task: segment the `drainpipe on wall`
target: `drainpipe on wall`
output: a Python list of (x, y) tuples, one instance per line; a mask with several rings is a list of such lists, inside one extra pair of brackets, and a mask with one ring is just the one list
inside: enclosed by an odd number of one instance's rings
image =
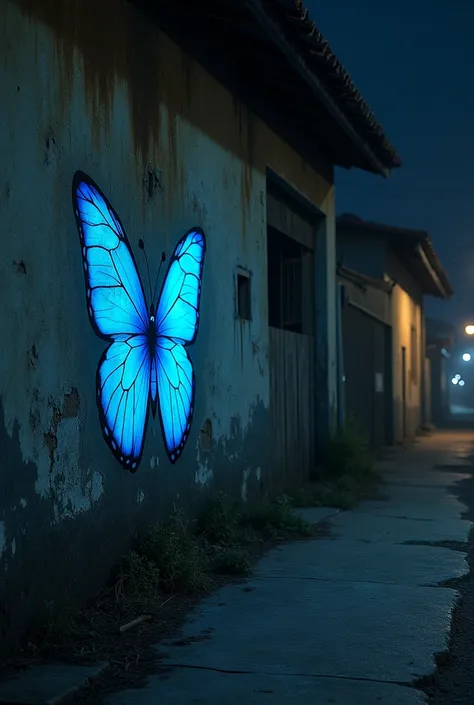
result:
[(337, 355), (337, 425), (339, 430), (345, 427), (345, 381), (344, 366), (343, 343), (342, 318), (342, 308), (345, 297), (345, 287), (337, 282), (336, 313), (336, 333)]

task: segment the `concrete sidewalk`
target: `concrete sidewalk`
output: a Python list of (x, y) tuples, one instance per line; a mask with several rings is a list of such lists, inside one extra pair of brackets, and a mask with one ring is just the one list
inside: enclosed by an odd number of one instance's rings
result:
[[(156, 646), (169, 670), (163, 675), (150, 675), (146, 688), (110, 694), (107, 705), (192, 705), (280, 705), (291, 702), (306, 705), (413, 705), (427, 702), (424, 695), (413, 687), (414, 681), (435, 671), (434, 655), (447, 649), (456, 590), (442, 586), (442, 582), (462, 576), (468, 571), (464, 551), (471, 525), (461, 517), (465, 508), (451, 493), (456, 483), (474, 473), (467, 456), (474, 451), (474, 434), (450, 431), (424, 438), (408, 451), (393, 451), (390, 459), (380, 464), (385, 484), (382, 490), (386, 500), (364, 502), (353, 511), (343, 512), (333, 509), (302, 509), (302, 515), (316, 523), (327, 519), (333, 532), (329, 539), (295, 542), (275, 548), (261, 559), (251, 580), (227, 586), (205, 599), (188, 619), (178, 640)], [(52, 664), (28, 669), (24, 674), (0, 683), (0, 705), (57, 705), (69, 700), (108, 664), (89, 667)], [(452, 548), (436, 545), (442, 542), (452, 542)]]
[(452, 613), (457, 597), (456, 591), (437, 584), (464, 575), (468, 569), (463, 551), (425, 544), (448, 541), (466, 544), (471, 524), (461, 518), (465, 508), (450, 492), (454, 484), (473, 472), (466, 457), (473, 451), (473, 436), (465, 432), (446, 432), (423, 439), (410, 450), (393, 454), (382, 466), (387, 501), (368, 501), (348, 512), (305, 510), (305, 516), (318, 522), (327, 515), (334, 535), (329, 539), (291, 543), (269, 552), (259, 563), (253, 577), (244, 584), (228, 585), (202, 602), (185, 624), (179, 643), (157, 646), (171, 670), (163, 676), (150, 676), (146, 688), (109, 695), (109, 705), (185, 705), (197, 702), (207, 705), (278, 705), (292, 701), (301, 705), (413, 705), (426, 702), (425, 696), (411, 685), (416, 679), (431, 674), (435, 667), (434, 654), (447, 650)]

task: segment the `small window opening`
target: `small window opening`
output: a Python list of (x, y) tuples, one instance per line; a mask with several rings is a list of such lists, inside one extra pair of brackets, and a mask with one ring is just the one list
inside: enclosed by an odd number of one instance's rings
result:
[(251, 282), (250, 273), (242, 270), (237, 271), (237, 313), (239, 318), (246, 320), (251, 320)]

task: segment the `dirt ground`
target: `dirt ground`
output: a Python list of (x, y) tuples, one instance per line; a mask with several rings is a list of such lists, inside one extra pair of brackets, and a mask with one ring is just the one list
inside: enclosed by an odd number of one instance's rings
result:
[[(88, 607), (63, 622), (58, 628), (48, 629), (26, 641), (3, 667), (3, 676), (10, 671), (17, 671), (33, 665), (57, 660), (75, 664), (93, 664), (97, 662), (108, 662), (110, 666), (83, 697), (103, 694), (126, 687), (138, 687), (144, 683), (147, 674), (154, 672), (157, 661), (156, 653), (151, 645), (174, 636), (188, 613), (204, 594), (184, 595), (157, 594), (154, 600), (132, 600), (116, 597), (113, 590), (101, 595)], [(142, 615), (146, 615), (147, 619), (123, 632), (119, 629)]]

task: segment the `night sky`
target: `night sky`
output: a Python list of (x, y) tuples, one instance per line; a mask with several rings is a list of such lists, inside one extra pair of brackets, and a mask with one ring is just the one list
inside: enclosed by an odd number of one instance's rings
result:
[(346, 68), (402, 159), (402, 168), (393, 171), (388, 180), (356, 170), (337, 170), (336, 183), (337, 213), (352, 212), (364, 218), (395, 225), (427, 230), (455, 291), (455, 295), (449, 303), (426, 297), (426, 313), (459, 325), (474, 320), (474, 163), (474, 41), (472, 37), (474, 22), (474, 5), (464, 0), (397, 0), (358, 0), (341, 0), (325, 3), (307, 0), (306, 4), (314, 21)]

